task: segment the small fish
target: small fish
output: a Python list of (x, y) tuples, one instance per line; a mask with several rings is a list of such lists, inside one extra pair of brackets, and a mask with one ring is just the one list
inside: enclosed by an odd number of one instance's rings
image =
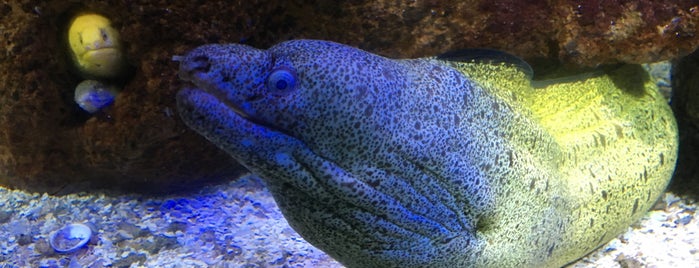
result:
[(559, 267), (579, 258), (618, 235), (647, 211), (665, 188), (674, 170), (678, 144), (677, 127), (671, 111), (644, 70), (633, 64), (575, 77), (532, 82), (532, 69), (519, 58), (497, 51), (467, 50), (421, 59), (389, 59), (341, 44), (314, 40), (293, 40), (263, 50), (237, 44), (201, 46), (178, 58), (180, 78), (194, 85), (180, 91), (177, 98), (179, 112), (184, 122), (264, 179), (290, 225), (308, 241), (349, 267)]
[(118, 94), (118, 87), (95, 80), (84, 80), (76, 86), (76, 89), (74, 93), (74, 100), (80, 108), (91, 114), (93, 114), (113, 104)]

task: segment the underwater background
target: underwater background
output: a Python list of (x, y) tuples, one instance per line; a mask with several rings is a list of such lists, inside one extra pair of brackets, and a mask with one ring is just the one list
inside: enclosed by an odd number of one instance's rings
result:
[[(565, 0), (537, 1), (188, 1), (54, 1), (10, 0), (0, 3), (0, 198), (0, 267), (338, 267), (342, 266), (301, 238), (284, 219), (262, 182), (209, 142), (185, 126), (177, 116), (174, 95), (184, 86), (177, 76), (178, 63), (171, 59), (201, 45), (211, 43), (242, 43), (263, 49), (285, 40), (305, 38), (337, 41), (392, 58), (425, 57), (465, 47), (487, 47), (503, 50), (523, 58), (541, 70), (556, 68), (578, 69), (618, 63), (662, 63), (647, 66), (672, 105), (680, 127), (680, 158), (671, 186), (648, 214), (617, 238), (569, 267), (698, 267), (699, 222), (695, 216), (699, 181), (697, 145), (699, 120), (699, 53), (692, 53), (699, 45), (699, 1)], [(108, 17), (120, 40), (125, 66), (116, 76), (99, 79), (117, 88), (107, 105), (89, 113), (74, 100), (75, 89), (85, 78), (71, 57), (68, 30), (74, 18), (89, 11)], [(62, 241), (69, 248), (72, 243), (86, 242), (78, 248), (57, 252), (62, 227), (78, 222), (89, 228), (84, 241)]]

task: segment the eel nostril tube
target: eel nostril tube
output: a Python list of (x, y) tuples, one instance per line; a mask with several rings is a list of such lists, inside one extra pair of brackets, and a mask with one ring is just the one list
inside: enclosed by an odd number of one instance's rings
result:
[(208, 72), (211, 66), (211, 64), (209, 60), (209, 57), (205, 56), (201, 55), (203, 56), (198, 56), (193, 58), (190, 62), (184, 62), (184, 64), (187, 64), (187, 67), (190, 72), (192, 71), (201, 72)]
[(184, 80), (190, 80), (198, 76), (203, 75), (209, 72), (211, 65), (209, 57), (202, 55), (197, 55), (193, 56), (173, 56), (172, 60), (180, 63), (179, 72), (179, 77)]

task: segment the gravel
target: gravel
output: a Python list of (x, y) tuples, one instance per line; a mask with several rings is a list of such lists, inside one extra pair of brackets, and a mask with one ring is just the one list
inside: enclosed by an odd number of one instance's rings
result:
[[(0, 188), (0, 267), (251, 267), (343, 267), (321, 251), (309, 244), (288, 226), (269, 193), (256, 176), (248, 175), (230, 183), (207, 187), (195, 193), (164, 196), (150, 196), (104, 192), (74, 194), (62, 196), (50, 196)], [(699, 222), (695, 216), (697, 206), (694, 200), (667, 192), (658, 202), (654, 208), (626, 232), (591, 254), (566, 267), (698, 267)], [(93, 236), (85, 247), (71, 254), (57, 254), (48, 243), (49, 235), (63, 226), (75, 222), (88, 224), (93, 231)]]

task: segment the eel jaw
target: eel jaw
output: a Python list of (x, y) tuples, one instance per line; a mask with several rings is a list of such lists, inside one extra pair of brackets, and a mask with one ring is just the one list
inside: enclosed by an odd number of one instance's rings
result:
[(179, 114), (185, 124), (225, 151), (249, 170), (262, 176), (268, 175), (271, 171), (278, 170), (280, 165), (277, 160), (279, 154), (290, 154), (300, 151), (312, 152), (302, 141), (275, 128), (259, 121), (243, 112), (235, 105), (204, 90), (190, 87), (181, 90), (177, 95), (177, 106)]
[[(465, 246), (478, 244), (476, 252), (484, 246), (471, 233), (445, 228), (439, 223), (412, 212), (402, 204), (401, 198), (386, 195), (365, 182), (361, 174), (354, 174), (348, 169), (316, 153), (300, 140), (284, 133), (254, 122), (241, 115), (217, 97), (197, 88), (185, 88), (176, 95), (179, 114), (187, 125), (224, 150), (249, 170), (262, 178), (291, 226), (308, 241), (342, 262), (368, 265), (401, 263), (408, 264), (427, 264), (434, 260), (436, 249), (444, 248), (456, 252)], [(385, 222), (390, 228), (377, 228), (378, 222)], [(381, 238), (396, 238), (395, 243), (388, 243)], [(365, 201), (371, 199), (377, 200), (381, 207)], [(398, 256), (412, 256), (408, 259), (394, 259)], [(333, 243), (339, 239), (344, 240), (344, 245)], [(398, 229), (404, 231), (400, 233), (391, 232)], [(342, 251), (347, 255), (336, 255)], [(365, 260), (365, 256), (374, 256)], [(379, 237), (374, 236), (379, 232)]]

